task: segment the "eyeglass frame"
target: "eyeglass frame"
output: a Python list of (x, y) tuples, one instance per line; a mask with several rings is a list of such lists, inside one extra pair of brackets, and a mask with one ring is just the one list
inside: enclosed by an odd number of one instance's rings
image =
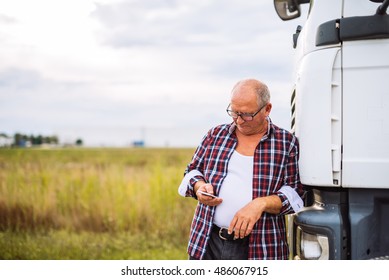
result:
[[(226, 111), (228, 115), (234, 119), (238, 119), (240, 116), (242, 120), (247, 121), (252, 121), (257, 114), (269, 103), (264, 104), (259, 110), (254, 113), (239, 113), (229, 109), (231, 105), (231, 103), (230, 103), (227, 108)], [(251, 117), (251, 119), (250, 120), (244, 119), (247, 117)], [(237, 114), (236, 115), (236, 117), (232, 116), (231, 113)]]

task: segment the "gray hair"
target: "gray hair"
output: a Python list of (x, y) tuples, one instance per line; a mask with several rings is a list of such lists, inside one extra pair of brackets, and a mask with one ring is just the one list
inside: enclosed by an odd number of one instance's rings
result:
[(238, 87), (245, 85), (250, 87), (254, 90), (257, 95), (257, 99), (258, 107), (263, 106), (268, 103), (270, 102), (270, 92), (268, 86), (264, 83), (258, 80), (254, 79), (245, 79), (236, 83), (232, 90), (232, 95)]

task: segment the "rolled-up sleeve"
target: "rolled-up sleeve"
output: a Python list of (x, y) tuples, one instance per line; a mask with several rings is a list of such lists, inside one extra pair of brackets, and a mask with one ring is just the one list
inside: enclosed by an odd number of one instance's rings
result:
[(204, 179), (203, 175), (200, 171), (196, 170), (191, 170), (190, 172), (186, 173), (183, 179), (182, 180), (180, 185), (178, 189), (179, 194), (184, 197), (190, 196), (195, 197), (194, 189), (194, 185), (199, 181)]
[(206, 149), (210, 135), (209, 131), (208, 134), (204, 136), (200, 144), (197, 148), (193, 156), (191, 161), (188, 165), (184, 173), (184, 177), (178, 189), (179, 195), (186, 197), (192, 197), (197, 198), (197, 197), (194, 191), (194, 186), (198, 181), (202, 180), (206, 182), (204, 175), (203, 168), (204, 157)]
[(278, 190), (277, 194), (281, 200), (282, 204), (280, 215), (295, 213), (301, 210), (304, 205), (303, 200), (305, 193), (302, 185), (300, 181), (298, 162), (299, 158), (299, 143), (297, 137), (293, 136), (290, 146), (288, 160), (285, 167), (284, 176), (284, 185)]

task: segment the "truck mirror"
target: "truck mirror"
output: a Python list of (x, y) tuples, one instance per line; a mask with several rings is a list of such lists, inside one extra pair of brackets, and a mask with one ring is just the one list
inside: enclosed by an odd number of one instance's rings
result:
[(274, 6), (277, 13), (280, 18), (285, 21), (297, 18), (301, 15), (300, 8), (300, 4), (299, 6), (298, 0), (274, 0)]
[(274, 0), (274, 6), (277, 13), (279, 17), (283, 20), (289, 20), (297, 18), (301, 16), (300, 4), (305, 4), (310, 3), (311, 0)]

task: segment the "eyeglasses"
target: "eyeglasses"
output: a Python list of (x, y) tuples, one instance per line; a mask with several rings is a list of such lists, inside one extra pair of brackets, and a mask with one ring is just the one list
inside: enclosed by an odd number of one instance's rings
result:
[(252, 121), (254, 118), (267, 104), (264, 104), (259, 110), (254, 113), (240, 113), (233, 111), (229, 109), (231, 105), (232, 104), (229, 104), (226, 110), (227, 114), (233, 118), (233, 119), (237, 119), (239, 117), (245, 121)]

